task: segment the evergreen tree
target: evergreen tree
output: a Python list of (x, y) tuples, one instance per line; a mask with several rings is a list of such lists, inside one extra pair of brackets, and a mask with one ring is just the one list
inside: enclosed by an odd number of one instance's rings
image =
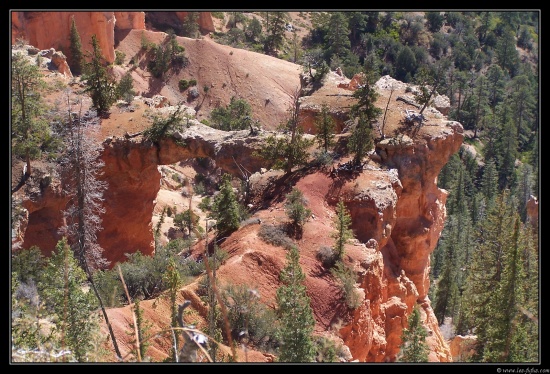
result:
[(367, 153), (373, 147), (372, 131), (368, 115), (364, 113), (361, 113), (358, 119), (355, 127), (352, 132), (348, 142), (348, 150), (354, 154), (353, 163), (358, 166), (363, 162), (363, 158), (365, 157)]
[(129, 103), (133, 100), (134, 96), (136, 93), (133, 88), (133, 79), (130, 72), (126, 72), (121, 79), (116, 88), (117, 94), (117, 98), (122, 99)]
[(512, 77), (516, 75), (518, 67), (519, 61), (519, 53), (516, 48), (516, 41), (515, 36), (513, 31), (507, 28), (500, 38), (495, 49), (497, 61), (501, 68), (507, 71)]
[(476, 360), (486, 362), (517, 362), (533, 358), (533, 352), (527, 352), (523, 344), (534, 344), (533, 340), (538, 338), (527, 336), (526, 331), (533, 331), (532, 311), (525, 313), (525, 305), (532, 306), (539, 301), (533, 297), (528, 303), (525, 299), (526, 289), (525, 275), (530, 271), (526, 267), (527, 259), (526, 254), (533, 253), (528, 248), (530, 232), (522, 227), (513, 202), (507, 190), (499, 194), (494, 206), (489, 211), (486, 219), (481, 222), (478, 241), (472, 260), (467, 289), (470, 311), (470, 322), (477, 335)]
[(247, 39), (251, 42), (256, 43), (257, 41), (260, 37), (262, 33), (262, 26), (260, 22), (257, 18), (252, 18), (247, 24), (244, 30), (245, 35)]
[(302, 228), (305, 223), (311, 215), (311, 210), (306, 207), (307, 201), (300, 190), (294, 187), (291, 192), (286, 195), (285, 211), (287, 215), (291, 220), (291, 224), (294, 229), (296, 235), (297, 234), (301, 233)]
[(82, 50), (81, 39), (76, 26), (74, 15), (71, 17), (70, 40), (70, 54), (68, 60), (68, 64), (70, 68), (73, 75), (80, 75), (82, 72), (82, 66), (84, 57)]
[(400, 80), (404, 82), (409, 82), (409, 79), (407, 79), (408, 73), (410, 77), (416, 72), (417, 66), (416, 58), (410, 47), (404, 45), (401, 49), (398, 55), (395, 66), (396, 68), (396, 79)]
[(276, 55), (278, 49), (282, 48), (284, 41), (284, 37), (286, 29), (286, 24), (290, 17), (287, 12), (268, 12), (271, 17), (266, 20), (266, 26), (265, 28), (268, 35), (265, 39), (264, 46), (264, 50), (267, 54), (272, 55)]
[(243, 130), (248, 128), (252, 110), (250, 105), (246, 100), (237, 98), (236, 96), (232, 96), (229, 105), (226, 107), (218, 107), (213, 109), (210, 115), (213, 126), (215, 128), (226, 131)]
[[(169, 298), (170, 304), (171, 328), (178, 328), (178, 311), (177, 298), (179, 290), (183, 283), (180, 274), (173, 258), (170, 258), (166, 271), (163, 276), (163, 281), (167, 287), (167, 297)], [(181, 335), (174, 329), (174, 343), (172, 353), (172, 355), (174, 362), (178, 362), (177, 358), (179, 354), (178, 345), (178, 337)], [(186, 332), (182, 330), (182, 334), (186, 334)]]
[(114, 80), (106, 70), (103, 56), (96, 35), (92, 35), (91, 41), (92, 51), (88, 56), (91, 61), (84, 63), (84, 75), (83, 79), (86, 80), (86, 86), (85, 92), (89, 92), (92, 99), (93, 106), (97, 109), (98, 114), (102, 115), (107, 113), (116, 99), (116, 85)]
[(328, 153), (329, 148), (334, 145), (334, 141), (335, 121), (331, 116), (329, 112), (329, 108), (327, 104), (323, 103), (321, 107), (321, 111), (318, 115), (315, 121), (316, 131), (316, 138), (319, 146), (324, 148), (325, 153)]
[(432, 33), (436, 33), (440, 30), (444, 23), (445, 17), (438, 11), (429, 11), (431, 12), (426, 12), (426, 15), (428, 30), (432, 32)]
[(349, 37), (350, 31), (348, 25), (348, 20), (342, 12), (331, 12), (328, 30), (325, 40), (327, 47), (326, 53), (328, 61), (335, 56), (343, 60), (347, 55), (351, 53), (351, 45)]
[[(130, 326), (132, 331), (127, 333), (135, 338), (131, 341), (132, 344), (137, 344), (135, 337), (135, 331), (137, 331), (139, 343), (139, 345), (137, 348), (142, 361), (148, 361), (147, 350), (151, 343), (149, 340), (154, 336), (150, 331), (153, 326), (151, 322), (144, 319), (143, 308), (140, 307), (140, 300), (141, 299), (137, 298), (134, 303), (134, 308), (135, 320), (136, 324), (131, 323)], [(137, 357), (137, 351), (133, 350), (133, 352)]]
[(270, 135), (266, 140), (262, 149), (255, 154), (261, 157), (272, 162), (272, 167), (278, 169), (283, 169), (286, 174), (290, 174), (295, 166), (301, 166), (306, 164), (309, 156), (308, 149), (313, 143), (313, 139), (309, 139), (304, 136), (302, 127), (300, 125), (300, 119), (299, 115), (300, 105), (300, 88), (297, 88), (291, 96), (291, 104), (288, 110), (289, 115), (287, 120), (279, 126), (279, 131), (283, 132), (283, 134)]
[(276, 298), (277, 304), (277, 308), (280, 319), (281, 325), (278, 335), (281, 342), (278, 360), (280, 362), (312, 362), (314, 359), (314, 346), (312, 334), (315, 325), (315, 321), (310, 304), (310, 299), (307, 294), (305, 285), (303, 284), (305, 276), (299, 263), (300, 254), (297, 247), (293, 246), (287, 254), (287, 263), (280, 276), (282, 284), (277, 290)]
[(240, 216), (238, 202), (235, 193), (231, 184), (231, 176), (228, 174), (223, 174), (221, 182), (220, 192), (214, 199), (212, 214), (213, 218), (216, 219), (216, 228), (218, 232), (217, 236), (221, 238), (229, 235), (240, 227)]
[(428, 358), (429, 348), (426, 342), (427, 332), (421, 321), (421, 314), (418, 306), (415, 305), (411, 314), (408, 319), (408, 328), (403, 330), (403, 334), (399, 362), (428, 362)]
[(94, 312), (97, 307), (93, 293), (84, 291), (86, 284), (87, 275), (78, 264), (71, 251), (65, 236), (57, 244), (54, 252), (48, 262), (42, 279), (41, 288), (47, 305), (58, 318), (56, 328), (61, 334), (61, 344), (71, 350), (78, 362), (88, 362), (88, 356), (93, 347), (91, 343), (91, 337), (95, 330), (99, 328), (97, 317)]
[(199, 26), (198, 22), (200, 14), (199, 12), (187, 12), (186, 18), (182, 21), (182, 35), (186, 37), (195, 38), (199, 35)]
[(31, 174), (31, 160), (39, 158), (41, 154), (41, 148), (50, 134), (50, 130), (44, 118), (45, 107), (42, 101), (40, 90), (44, 84), (37, 66), (30, 63), (22, 54), (16, 54), (12, 56), (11, 67), (11, 118), (12, 128), (11, 132), (12, 142), (12, 149), (15, 154), (24, 158), (26, 162), (25, 181)]
[(335, 248), (337, 260), (342, 259), (344, 254), (344, 248), (347, 241), (353, 237), (353, 232), (350, 228), (352, 221), (349, 212), (345, 206), (343, 200), (340, 200), (337, 205), (336, 210), (336, 215), (333, 222), (337, 231), (331, 236), (335, 239)]

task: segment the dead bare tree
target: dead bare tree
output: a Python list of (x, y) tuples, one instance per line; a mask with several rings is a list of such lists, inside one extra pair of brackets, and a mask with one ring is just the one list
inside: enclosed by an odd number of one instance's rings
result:
[(385, 110), (383, 119), (382, 124), (380, 130), (380, 134), (383, 140), (385, 138), (385, 134), (384, 129), (385, 129), (386, 117), (388, 109), (393, 93), (395, 90), (395, 85), (393, 82), (390, 87), (390, 93)]
[[(68, 116), (67, 127), (68, 131), (66, 140), (67, 144), (66, 152), (61, 159), (61, 166), (66, 177), (65, 191), (71, 198), (64, 213), (64, 226), (61, 230), (62, 234), (67, 237), (79, 263), (86, 273), (91, 286), (98, 300), (111, 336), (118, 359), (122, 359), (116, 340), (102, 301), (93, 279), (93, 271), (107, 267), (108, 262), (103, 256), (103, 250), (97, 241), (97, 232), (102, 229), (101, 222), (101, 216), (105, 210), (103, 206), (103, 193), (107, 186), (106, 182), (98, 179), (104, 165), (100, 157), (100, 145), (95, 142), (89, 134), (93, 126), (83, 119), (82, 110), (82, 97), (78, 96), (75, 101), (79, 106), (78, 113), (72, 111), (71, 89), (67, 89), (66, 93)], [(97, 116), (92, 116), (88, 119), (97, 118)]]

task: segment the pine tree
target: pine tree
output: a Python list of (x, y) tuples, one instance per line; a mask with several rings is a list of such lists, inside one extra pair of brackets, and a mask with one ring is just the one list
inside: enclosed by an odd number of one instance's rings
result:
[(286, 29), (286, 23), (290, 18), (287, 12), (270, 12), (269, 16), (272, 15), (270, 22), (266, 22), (266, 26), (265, 28), (268, 35), (265, 39), (264, 46), (264, 50), (267, 54), (271, 55), (275, 55), (278, 49), (282, 48), (284, 41), (284, 37)]
[(64, 236), (56, 245), (56, 249), (49, 260), (43, 275), (41, 287), (47, 305), (58, 318), (57, 328), (61, 335), (60, 339), (63, 345), (70, 349), (79, 363), (87, 361), (87, 357), (92, 348), (91, 341), (92, 334), (99, 326), (95, 312), (97, 305), (91, 292), (85, 292), (87, 275), (78, 264), (68, 244), (67, 240)]
[(231, 176), (225, 173), (222, 177), (220, 192), (214, 199), (212, 215), (216, 222), (217, 235), (219, 238), (226, 237), (239, 228), (240, 224), (240, 218), (239, 207), (237, 199), (231, 183)]
[(83, 59), (84, 59), (82, 50), (81, 39), (76, 26), (74, 15), (71, 17), (70, 40), (70, 52), (69, 59), (68, 63), (71, 69), (71, 73), (74, 75), (79, 75), (82, 73), (82, 69)]
[(306, 207), (307, 201), (300, 190), (294, 187), (291, 192), (286, 195), (285, 211), (287, 215), (291, 220), (291, 224), (294, 229), (294, 232), (297, 236), (301, 233), (303, 226), (308, 219), (311, 215), (311, 210)]
[(31, 174), (31, 160), (39, 158), (41, 154), (41, 149), (46, 140), (50, 135), (50, 130), (43, 116), (45, 108), (41, 98), (40, 89), (44, 84), (37, 66), (30, 63), (22, 54), (16, 54), (12, 56), (11, 67), (11, 97), (12, 149), (15, 154), (24, 158), (26, 162), (25, 181)]
[(195, 38), (198, 36), (199, 30), (199, 26), (198, 21), (200, 16), (199, 12), (187, 12), (186, 18), (182, 21), (182, 35), (186, 37)]
[(353, 97), (357, 99), (357, 102), (351, 106), (350, 113), (351, 117), (356, 119), (356, 124), (349, 139), (348, 149), (351, 153), (355, 153), (353, 161), (355, 165), (360, 165), (364, 157), (373, 145), (372, 134), (372, 128), (371, 124), (381, 115), (382, 110), (374, 105), (379, 95), (376, 91), (375, 83), (376, 81), (376, 76), (374, 72), (369, 70), (363, 70), (363, 83), (353, 92)]
[(316, 138), (318, 143), (320, 147), (324, 148), (325, 153), (328, 153), (329, 148), (334, 145), (334, 134), (336, 125), (334, 120), (330, 114), (328, 105), (324, 102), (321, 107), (321, 111), (318, 115), (315, 121), (316, 133)]
[(116, 88), (117, 98), (122, 99), (129, 103), (133, 100), (134, 96), (136, 93), (133, 88), (133, 79), (130, 72), (126, 72), (121, 79)]
[(87, 55), (91, 61), (84, 63), (84, 75), (83, 79), (86, 80), (86, 86), (85, 92), (89, 92), (94, 106), (100, 115), (106, 114), (116, 99), (116, 87), (114, 79), (110, 75), (105, 68), (104, 59), (95, 33), (91, 38), (92, 52)]
[[(538, 337), (529, 336), (527, 332), (531, 333), (536, 329), (537, 317), (533, 322), (533, 306), (538, 305), (538, 300), (531, 291), (526, 301), (526, 291), (530, 286), (526, 281), (526, 274), (532, 271), (529, 253), (533, 253), (529, 230), (522, 227), (513, 201), (506, 190), (497, 197), (494, 205), (480, 225), (478, 244), (473, 255), (468, 281), (467, 298), (469, 302), (471, 325), (475, 330), (477, 337), (476, 360), (484, 362), (516, 362), (534, 358), (533, 352), (524, 348), (526, 344), (533, 348)], [(530, 311), (525, 308), (528, 304)]]
[(336, 211), (336, 215), (334, 218), (334, 225), (337, 231), (331, 236), (335, 239), (336, 260), (342, 259), (344, 254), (344, 247), (347, 241), (353, 237), (353, 232), (350, 228), (351, 222), (351, 217), (342, 199), (337, 203)]
[(290, 174), (295, 166), (301, 166), (307, 163), (309, 154), (308, 149), (313, 143), (313, 139), (309, 139), (304, 136), (302, 127), (300, 125), (300, 119), (299, 115), (300, 105), (300, 88), (298, 87), (291, 96), (291, 103), (288, 111), (289, 115), (287, 120), (279, 126), (279, 131), (284, 133), (282, 134), (270, 135), (266, 140), (262, 149), (256, 153), (256, 155), (272, 162), (272, 167), (278, 169), (283, 169), (286, 174)]
[[(163, 281), (166, 286), (167, 292), (167, 297), (169, 298), (170, 304), (171, 328), (178, 328), (178, 322), (177, 318), (178, 314), (177, 296), (179, 292), (179, 289), (182, 285), (182, 280), (176, 265), (174, 259), (170, 259), (165, 273), (163, 277)], [(172, 354), (174, 362), (178, 362), (179, 349), (178, 348), (178, 338), (181, 334), (174, 330), (174, 342)], [(184, 330), (182, 333), (187, 334)]]
[(310, 299), (306, 292), (306, 288), (304, 284), (305, 276), (299, 263), (300, 254), (297, 247), (293, 246), (287, 254), (287, 263), (280, 276), (282, 284), (277, 290), (276, 296), (278, 311), (280, 317), (281, 325), (279, 332), (279, 336), (281, 343), (278, 360), (280, 362), (312, 362), (314, 358), (314, 345), (312, 335), (315, 324), (315, 322), (310, 304)]
[(428, 362), (428, 357), (429, 349), (426, 342), (427, 332), (422, 324), (420, 311), (418, 306), (415, 305), (414, 309), (408, 319), (408, 328), (403, 330), (403, 334), (400, 354), (401, 354), (399, 361), (402, 362)]
[(353, 163), (357, 166), (362, 164), (363, 160), (367, 153), (373, 146), (372, 131), (369, 119), (365, 113), (360, 113), (356, 125), (351, 134), (349, 138), (348, 147), (349, 151), (354, 154)]
[(329, 60), (334, 56), (343, 59), (351, 52), (351, 43), (349, 37), (350, 32), (348, 24), (348, 20), (343, 12), (332, 12), (329, 21), (328, 31), (325, 38), (326, 44), (328, 47), (326, 53)]

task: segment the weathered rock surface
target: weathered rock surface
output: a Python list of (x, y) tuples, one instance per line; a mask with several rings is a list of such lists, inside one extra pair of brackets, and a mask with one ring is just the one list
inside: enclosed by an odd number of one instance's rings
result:
[[(40, 49), (44, 49), (53, 47), (62, 51), (66, 55), (70, 54), (70, 37), (71, 17), (74, 16), (76, 26), (80, 36), (83, 51), (91, 51), (91, 35), (96, 35), (100, 48), (107, 62), (113, 62), (115, 58), (114, 46), (115, 42), (114, 35), (115, 28), (120, 29), (144, 29), (144, 12), (62, 12), (49, 11), (43, 12), (26, 12), (12, 12), (12, 43), (21, 38), (25, 39), (30, 44)], [(121, 25), (116, 26), (119, 19)]]

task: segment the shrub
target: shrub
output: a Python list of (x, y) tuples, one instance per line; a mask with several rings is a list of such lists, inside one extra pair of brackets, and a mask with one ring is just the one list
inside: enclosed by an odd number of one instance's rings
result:
[(180, 91), (185, 91), (190, 86), (189, 81), (185, 80), (186, 79), (181, 79), (178, 84)]
[(258, 235), (263, 241), (269, 244), (282, 247), (286, 249), (290, 249), (294, 244), (293, 240), (289, 237), (287, 235), (285, 231), (281, 226), (277, 226), (269, 224), (261, 224)]
[(126, 56), (126, 54), (120, 51), (115, 51), (115, 56), (116, 54), (115, 60), (115, 64), (118, 65), (122, 65), (124, 64), (124, 60)]
[(231, 334), (234, 340), (248, 338), (247, 343), (251, 343), (257, 349), (268, 350), (279, 344), (276, 338), (277, 317), (274, 311), (260, 302), (260, 296), (257, 290), (250, 288), (245, 285), (233, 286), (235, 285), (228, 285), (223, 289), (222, 296), (223, 302), (228, 312), (229, 325), (231, 326)]
[(331, 268), (335, 263), (337, 259), (337, 255), (331, 247), (325, 246), (321, 246), (318, 251), (316, 255), (316, 257), (323, 265), (323, 266), (327, 268)]
[(356, 280), (356, 276), (352, 268), (348, 266), (341, 261), (338, 261), (335, 267), (330, 272), (338, 279), (347, 306), (352, 309), (356, 309), (360, 304), (361, 300), (359, 295), (355, 287)]

